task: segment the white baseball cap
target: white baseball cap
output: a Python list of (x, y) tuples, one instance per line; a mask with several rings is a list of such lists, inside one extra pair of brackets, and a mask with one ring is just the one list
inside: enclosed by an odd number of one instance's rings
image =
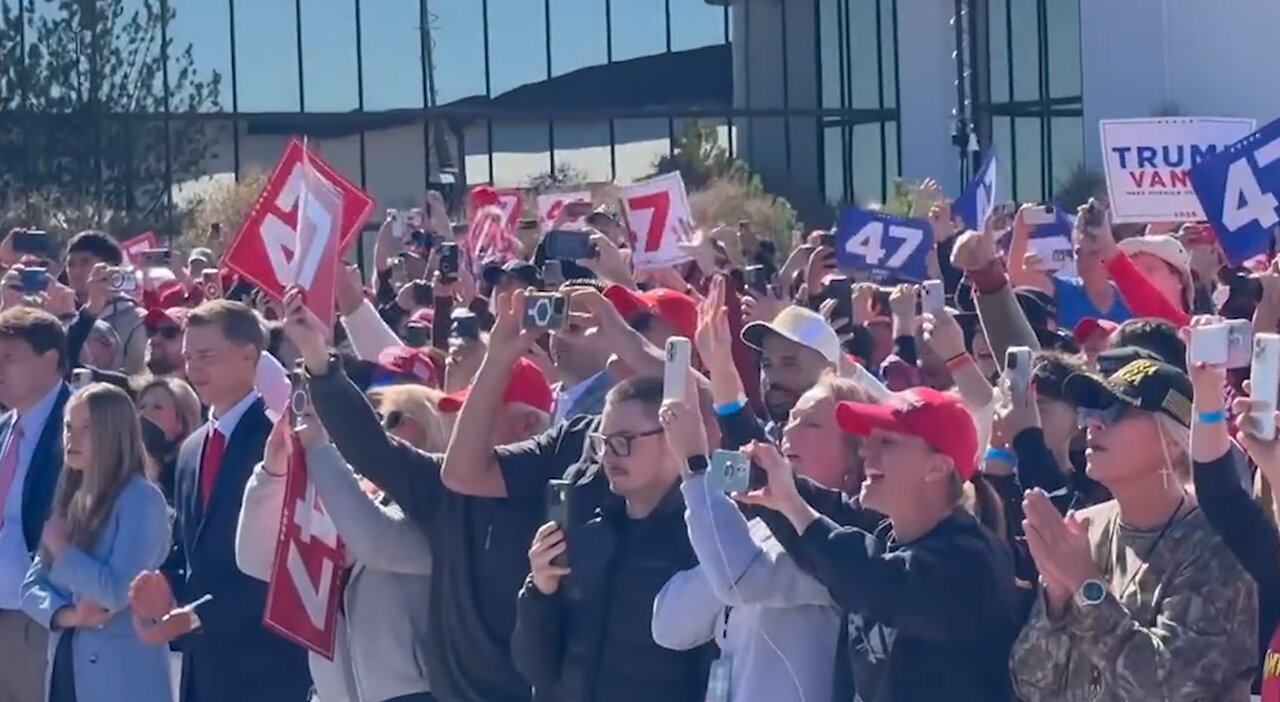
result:
[(1118, 244), (1119, 250), (1131, 257), (1137, 254), (1148, 254), (1160, 259), (1175, 269), (1183, 281), (1183, 289), (1186, 304), (1190, 305), (1194, 288), (1191, 272), (1191, 260), (1188, 251), (1175, 237), (1167, 235), (1144, 235), (1121, 240)]
[(821, 315), (809, 309), (792, 305), (783, 309), (772, 322), (755, 321), (742, 328), (741, 338), (746, 345), (761, 351), (764, 337), (767, 332), (771, 332), (805, 347), (818, 351), (831, 364), (839, 366), (842, 353), (839, 338), (835, 331)]

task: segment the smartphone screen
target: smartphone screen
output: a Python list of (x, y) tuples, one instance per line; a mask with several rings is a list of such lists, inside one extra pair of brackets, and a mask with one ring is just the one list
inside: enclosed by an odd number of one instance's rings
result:
[(24, 294), (36, 294), (44, 292), (48, 289), (49, 283), (49, 276), (47, 270), (43, 268), (24, 268), (20, 274), (20, 279), (22, 290)]
[[(554, 522), (564, 534), (567, 540), (570, 524), (571, 481), (562, 480), (549, 480), (547, 488), (546, 503), (547, 517), (548, 521)], [(552, 561), (554, 565), (562, 567), (567, 564), (567, 557), (563, 554)]]
[(459, 249), (456, 243), (449, 242), (441, 245), (440, 250), (440, 273), (443, 278), (450, 279), (456, 276), (459, 270)]
[(13, 250), (20, 255), (24, 254), (42, 257), (49, 257), (52, 247), (52, 239), (46, 232), (39, 230), (16, 230), (13, 235)]
[(420, 324), (410, 324), (406, 326), (403, 338), (405, 345), (411, 348), (420, 348), (428, 345), (430, 338), (430, 330), (427, 326)]
[(745, 270), (745, 286), (752, 292), (758, 295), (768, 295), (769, 278), (767, 269), (761, 265), (748, 265)]
[(832, 319), (841, 319), (851, 323), (853, 314), (852, 303), (852, 281), (846, 277), (837, 277), (829, 280), (826, 289), (827, 297), (836, 301), (835, 307), (832, 312)]
[(414, 303), (419, 306), (429, 306), (433, 301), (433, 290), (431, 285), (421, 280), (418, 280), (411, 283)]
[(544, 241), (544, 249), (546, 258), (564, 261), (573, 261), (594, 258), (595, 254), (594, 246), (590, 240), (590, 233), (580, 231), (558, 230), (551, 230), (547, 235)]

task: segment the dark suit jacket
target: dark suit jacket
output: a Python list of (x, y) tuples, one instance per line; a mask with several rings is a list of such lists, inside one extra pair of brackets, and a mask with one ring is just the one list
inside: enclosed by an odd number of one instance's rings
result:
[[(255, 466), (262, 460), (265, 444), (272, 427), (260, 398), (242, 417), (228, 439), (207, 512), (202, 506), (199, 495), (201, 456), (210, 426), (201, 427), (186, 440), (179, 452), (175, 481), (175, 502), (178, 534), (187, 565), (186, 579), (178, 599), (186, 603), (209, 593), (214, 598), (196, 610), (203, 626), (179, 641), (184, 657), (181, 702), (305, 702), (311, 683), (305, 650), (267, 630), (262, 623), (268, 585), (241, 573), (235, 559), (236, 532), (245, 486)], [(276, 533), (259, 535), (261, 539), (276, 540)]]
[[(50, 514), (55, 489), (63, 464), (63, 451), (62, 436), (64, 408), (72, 391), (63, 383), (41, 433), (26, 474), (22, 499), (22, 522), (24, 538), (29, 552), (34, 554), (39, 545), (43, 527)], [(6, 442), (16, 417), (12, 410), (0, 417), (0, 447)]]

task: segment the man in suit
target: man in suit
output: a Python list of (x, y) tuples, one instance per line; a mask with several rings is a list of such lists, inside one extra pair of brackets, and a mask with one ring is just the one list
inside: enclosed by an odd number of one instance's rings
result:
[[(272, 426), (254, 383), (266, 336), (257, 315), (243, 303), (215, 299), (192, 310), (187, 317), (183, 351), (188, 379), (210, 410), (210, 420), (188, 438), (179, 451), (175, 482), (176, 531), (187, 562), (186, 578), (176, 597), (165, 591), (160, 605), (130, 597), (142, 617), (171, 608), (176, 601), (191, 602), (207, 594), (214, 598), (197, 609), (194, 616), (184, 615), (178, 631), (167, 630), (166, 637), (183, 633), (178, 642), (183, 654), (181, 702), (304, 702), (311, 686), (305, 650), (264, 628), (262, 622), (268, 585), (241, 573), (235, 561), (235, 538), (246, 482), (261, 459)], [(140, 581), (167, 591), (162, 580), (143, 576)], [(275, 533), (259, 535), (273, 541)]]
[(585, 305), (571, 299), (572, 311), (580, 316), (572, 318), (564, 329), (552, 333), (549, 351), (560, 381), (555, 387), (553, 421), (558, 422), (584, 415), (596, 415), (602, 411), (605, 397), (616, 381), (606, 369), (612, 350)]
[(62, 423), (64, 406), (70, 393), (63, 379), (68, 367), (66, 337), (61, 323), (49, 313), (25, 307), (15, 307), (0, 313), (0, 404), (11, 409), (0, 419), (0, 702), (43, 702), (47, 632), (20, 611), (20, 589), (40, 540), (43, 527), (49, 516), (54, 490), (62, 467)]

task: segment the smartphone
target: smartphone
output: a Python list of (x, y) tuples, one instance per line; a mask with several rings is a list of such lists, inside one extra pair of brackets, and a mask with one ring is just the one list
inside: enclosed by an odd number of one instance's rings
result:
[(580, 200), (566, 203), (562, 206), (562, 210), (570, 219), (578, 219), (586, 217), (593, 212), (592, 203), (585, 201)]
[(70, 384), (73, 391), (78, 391), (88, 386), (93, 383), (94, 379), (93, 370), (84, 368), (79, 368), (71, 371)]
[(433, 301), (433, 287), (428, 283), (421, 280), (416, 280), (411, 283), (413, 302), (418, 306), (423, 307), (431, 305)]
[(1225, 323), (1204, 326), (1192, 327), (1190, 333), (1190, 341), (1188, 349), (1188, 362), (1196, 365), (1203, 364), (1211, 366), (1223, 367), (1227, 364), (1230, 354), (1230, 330)]
[[(546, 500), (547, 520), (555, 523), (567, 540), (571, 516), (570, 508), (572, 481), (552, 479), (548, 482)], [(566, 554), (562, 554), (551, 561), (554, 566), (563, 567), (567, 565), (567, 559)]]
[(48, 288), (50, 279), (47, 269), (43, 268), (23, 268), (20, 274), (20, 281), (23, 294), (37, 294), (45, 292)]
[(1102, 204), (1095, 199), (1090, 199), (1086, 206), (1083, 216), (1082, 224), (1084, 225), (1086, 234), (1093, 235), (1092, 230), (1103, 226), (1106, 222), (1106, 212)]
[(922, 286), (922, 300), (921, 304), (922, 312), (933, 315), (938, 315), (942, 314), (945, 308), (945, 290), (943, 281), (932, 280), (924, 282)]
[(1027, 225), (1033, 226), (1041, 226), (1055, 223), (1057, 219), (1054, 204), (1043, 204), (1038, 206), (1027, 209), (1023, 215), (1024, 221)]
[(1016, 406), (1024, 404), (1030, 386), (1031, 378), (1032, 351), (1029, 347), (1021, 346), (1013, 346), (1006, 349), (1005, 364), (1003, 375), (1007, 380)]
[(564, 261), (573, 261), (596, 258), (597, 254), (596, 247), (590, 240), (591, 233), (583, 231), (553, 230), (548, 232), (544, 240), (544, 252), (546, 258)]
[(673, 336), (666, 341), (664, 372), (664, 400), (684, 401), (692, 354), (691, 342), (687, 337)]
[(480, 335), (479, 321), (477, 316), (473, 314), (460, 314), (452, 318), (451, 335), (468, 340), (478, 340)]
[(563, 266), (561, 260), (552, 259), (548, 259), (544, 261), (542, 268), (542, 277), (545, 284), (548, 288), (557, 288), (563, 284), (566, 280), (563, 272)]
[(848, 277), (840, 276), (829, 279), (826, 286), (826, 296), (836, 301), (832, 314), (832, 319), (852, 322), (853, 317), (852, 298), (852, 282)]
[(526, 296), (523, 318), (523, 329), (551, 330), (562, 330), (567, 324), (568, 319), (567, 308), (567, 298), (559, 293), (540, 293)]
[(220, 273), (216, 270), (204, 270), (201, 274), (201, 283), (205, 301), (219, 299), (223, 296)]
[(404, 242), (408, 235), (404, 214), (398, 210), (389, 208), (387, 211), (387, 218), (390, 223), (390, 229), (392, 238), (396, 241)]
[(309, 392), (307, 388), (306, 378), (300, 369), (295, 369), (289, 373), (290, 387), (290, 408), (295, 426), (299, 424), (307, 413), (309, 408)]
[(750, 265), (745, 268), (745, 287), (751, 292), (757, 295), (764, 296), (768, 296), (769, 276), (768, 271), (764, 265)]
[(456, 278), (459, 270), (459, 249), (457, 243), (448, 242), (441, 244), (440, 251), (440, 256), (439, 271), (442, 279), (450, 281)]
[(736, 451), (717, 449), (712, 454), (707, 477), (709, 487), (714, 490), (728, 494), (748, 492), (751, 488), (751, 461), (746, 454)]
[(12, 244), (15, 253), (21, 255), (31, 255), (47, 259), (52, 253), (52, 239), (48, 233), (42, 230), (14, 230)]
[(1246, 429), (1259, 439), (1269, 441), (1275, 439), (1277, 431), (1275, 419), (1278, 395), (1280, 395), (1280, 334), (1262, 332), (1255, 335), (1253, 339), (1251, 371), (1251, 399), (1260, 404), (1259, 408), (1250, 414), (1250, 421), (1246, 423)]
[(165, 248), (159, 249), (148, 249), (141, 252), (139, 256), (139, 262), (142, 267), (149, 268), (167, 268), (171, 265), (172, 257), (172, 250)]
[(135, 273), (133, 269), (128, 267), (117, 267), (108, 269), (108, 277), (110, 290), (114, 292), (119, 292), (128, 293), (135, 292), (138, 288), (138, 281)]
[(430, 328), (422, 324), (415, 323), (406, 325), (403, 337), (404, 345), (411, 348), (421, 348), (427, 346), (430, 341)]
[(1224, 322), (1227, 329), (1228, 340), (1227, 341), (1228, 349), (1225, 367), (1229, 369), (1237, 369), (1249, 367), (1251, 362), (1253, 346), (1253, 338), (1254, 330), (1250, 320), (1235, 319)]

